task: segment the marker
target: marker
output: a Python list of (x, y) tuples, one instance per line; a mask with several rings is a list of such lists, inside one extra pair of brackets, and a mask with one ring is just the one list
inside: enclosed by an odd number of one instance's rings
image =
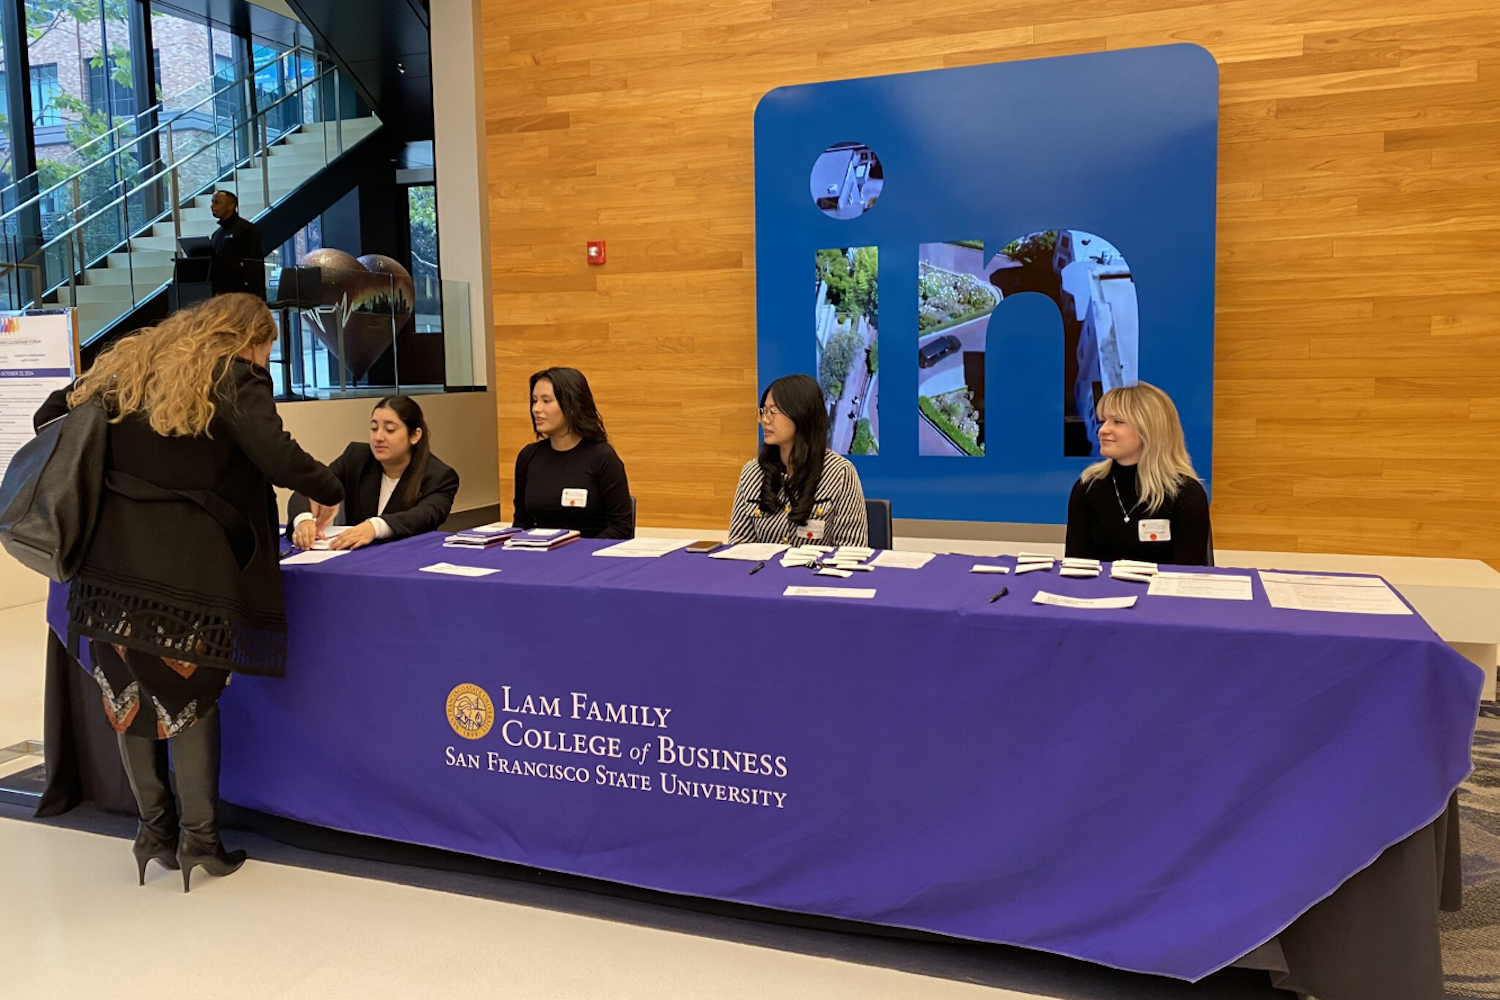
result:
[(762, 569), (766, 565), (764, 561), (758, 563), (750, 569), (748, 575), (753, 575)]
[(993, 603), (1008, 594), (1008, 588), (1003, 588), (991, 597), (987, 603)]

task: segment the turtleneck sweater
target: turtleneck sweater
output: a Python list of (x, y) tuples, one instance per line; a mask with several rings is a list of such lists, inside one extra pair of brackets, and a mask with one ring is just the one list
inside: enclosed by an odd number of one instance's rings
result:
[(1065, 555), (1110, 561), (1132, 559), (1167, 565), (1207, 566), (1211, 533), (1208, 499), (1201, 482), (1188, 476), (1179, 480), (1177, 492), (1153, 510), (1144, 510), (1139, 503), (1136, 467), (1114, 463), (1106, 477), (1089, 482), (1075, 482), (1069, 500)]

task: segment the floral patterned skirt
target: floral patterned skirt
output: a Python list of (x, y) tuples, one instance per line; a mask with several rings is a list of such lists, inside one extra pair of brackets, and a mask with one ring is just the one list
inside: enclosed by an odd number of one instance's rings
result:
[(161, 657), (92, 638), (90, 644), (93, 677), (101, 689), (106, 715), (116, 732), (161, 739), (178, 735), (206, 715), (216, 704), (231, 675), (229, 671)]

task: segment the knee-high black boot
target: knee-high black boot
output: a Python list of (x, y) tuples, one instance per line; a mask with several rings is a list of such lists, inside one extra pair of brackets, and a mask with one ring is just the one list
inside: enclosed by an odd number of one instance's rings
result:
[(226, 851), (221, 843), (217, 817), (220, 753), (220, 721), (216, 706), (181, 734), (170, 738), (180, 815), (181, 840), (176, 857), (182, 869), (185, 893), (190, 890), (190, 878), (193, 867), (200, 866), (215, 876), (227, 875), (237, 870), (247, 860), (245, 851)]
[(150, 860), (155, 859), (169, 869), (177, 869), (176, 851), (178, 836), (178, 820), (171, 793), (167, 785), (165, 751), (155, 739), (131, 734), (117, 734), (120, 755), (137, 805), (140, 822), (133, 849), (138, 868), (139, 884), (144, 885), (144, 873)]

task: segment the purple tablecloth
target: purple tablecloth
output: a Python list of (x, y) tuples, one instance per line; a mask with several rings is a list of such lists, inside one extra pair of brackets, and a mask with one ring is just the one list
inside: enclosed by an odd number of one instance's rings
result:
[[(1391, 846), (1436, 819), (1466, 774), (1482, 675), (1418, 619), (1273, 610), (1256, 580), (1253, 603), (1147, 597), (1141, 584), (1059, 578), (1055, 572), (1003, 577), (969, 574), (972, 557), (938, 557), (921, 571), (887, 569), (838, 581), (771, 564), (753, 576), (746, 564), (678, 552), (656, 561), (594, 558), (592, 541), (545, 553), (446, 550), (429, 535), (286, 571), (291, 654), (286, 680), (237, 677), (224, 696), (224, 800), (308, 823), (667, 891), (1020, 945), (1132, 970), (1196, 980), (1262, 944)], [(1031, 604), (1037, 589), (1073, 596), (1142, 595), (1131, 610), (1071, 610)], [(877, 588), (873, 600), (782, 597), (788, 584)], [(502, 569), (477, 580), (417, 572), (438, 560)]]

